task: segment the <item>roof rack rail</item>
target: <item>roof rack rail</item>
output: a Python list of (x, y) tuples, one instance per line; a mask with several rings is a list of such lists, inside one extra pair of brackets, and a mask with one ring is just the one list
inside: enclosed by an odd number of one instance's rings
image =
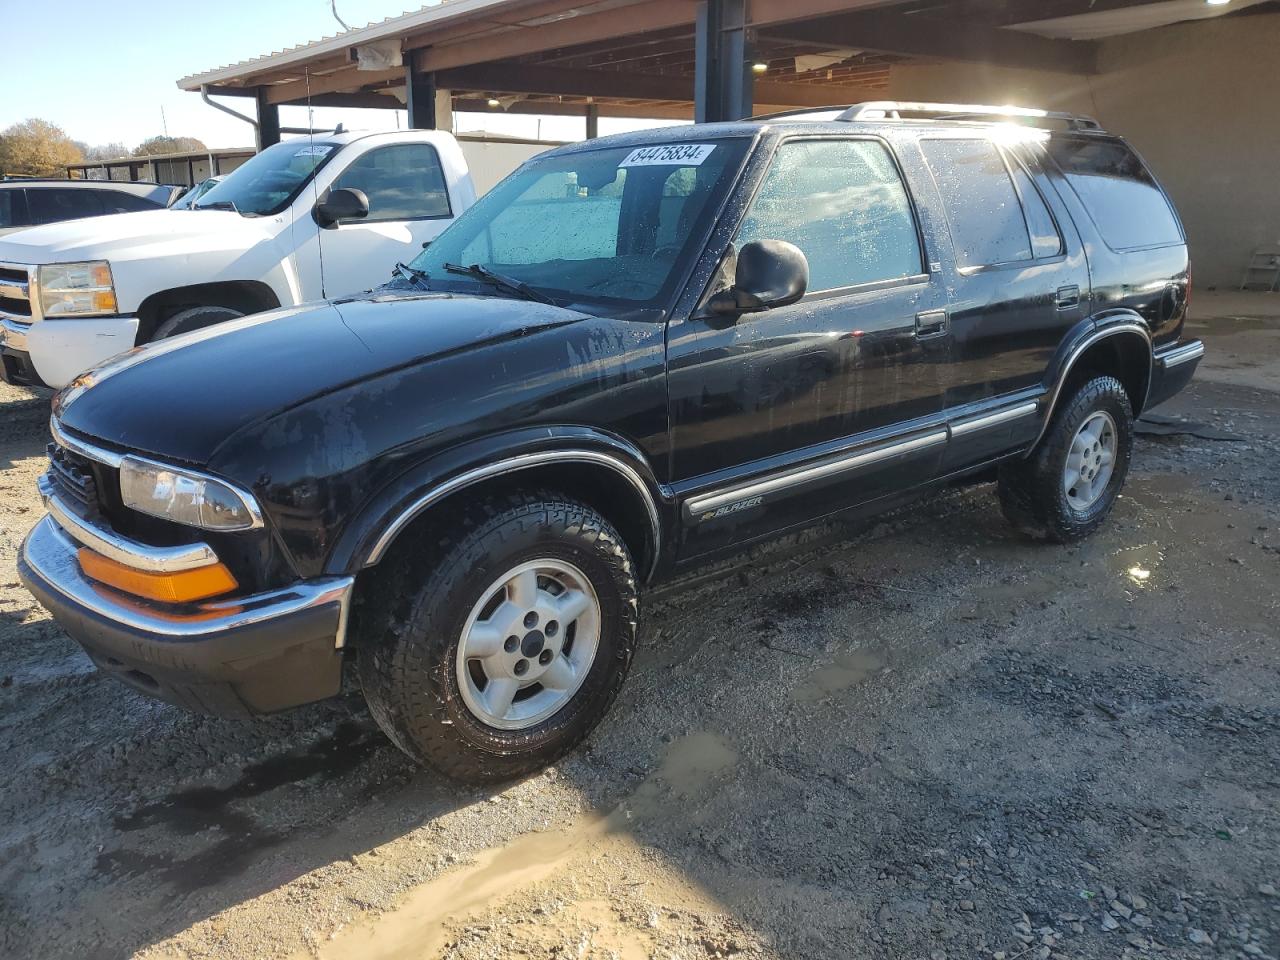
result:
[(1062, 122), (1071, 130), (1101, 132), (1101, 124), (1092, 117), (1064, 112), (1006, 106), (895, 101), (875, 101), (852, 105), (837, 118), (842, 121), (885, 120), (902, 120), (904, 114), (922, 114), (928, 119), (943, 120), (996, 121), (1003, 119), (1015, 119)]
[(748, 121), (766, 121), (801, 116), (818, 113), (843, 112), (852, 109), (856, 105), (842, 104), (826, 106), (797, 108), (766, 114), (751, 116)]

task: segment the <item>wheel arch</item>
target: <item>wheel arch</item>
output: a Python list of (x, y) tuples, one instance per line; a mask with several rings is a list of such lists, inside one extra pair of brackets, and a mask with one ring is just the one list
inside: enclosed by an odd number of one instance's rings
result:
[(661, 487), (643, 454), (617, 438), (574, 429), (548, 432), (546, 428), (502, 438), (490, 438), (417, 464), (372, 497), (340, 536), (326, 563), (326, 570), (342, 569), (351, 574), (377, 565), (405, 533), (430, 517), (436, 517), (459, 497), (512, 490), (513, 486), (550, 488), (581, 500), (596, 509), (615, 526), (635, 559), (645, 581), (651, 579), (666, 543), (665, 530), (671, 508), (671, 495)]
[(1150, 330), (1140, 315), (1127, 309), (1099, 315), (1086, 322), (1076, 336), (1069, 338), (1055, 359), (1048, 401), (1039, 432), (1027, 455), (1037, 446), (1047, 430), (1069, 384), (1086, 371), (1113, 376), (1124, 386), (1136, 418), (1145, 407), (1153, 375), (1154, 354)]
[(139, 319), (138, 343), (148, 343), (165, 319), (178, 309), (200, 306), (219, 306), (238, 310), (248, 315), (279, 307), (281, 302), (274, 289), (264, 281), (244, 280), (205, 283), (167, 289), (152, 294), (142, 301), (137, 311)]

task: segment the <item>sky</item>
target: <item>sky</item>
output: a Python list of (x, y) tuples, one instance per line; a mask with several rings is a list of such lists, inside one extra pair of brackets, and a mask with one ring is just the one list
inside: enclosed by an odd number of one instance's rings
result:
[[(330, 0), (222, 0), (210, 7), (149, 5), (110, 3), (99, 0), (0, 0), (0, 17), (6, 36), (25, 41), (7, 43), (0, 64), (0, 129), (36, 116), (62, 127), (71, 138), (93, 145), (120, 141), (131, 148), (150, 137), (162, 134), (197, 137), (210, 147), (252, 146), (253, 128), (204, 104), (197, 94), (177, 90), (178, 78), (331, 35), (341, 30), (330, 10)], [(584, 137), (584, 121), (574, 118), (460, 114), (455, 123), (458, 132), (484, 130), (512, 135), (570, 140)], [(394, 129), (408, 125), (405, 111), (316, 109), (312, 121), (317, 128), (342, 122), (350, 129)], [(337, 0), (338, 15), (354, 28), (422, 6), (405, 0)], [(603, 118), (599, 123), (602, 134), (660, 124)], [(282, 126), (307, 126), (305, 107), (282, 107)], [(220, 100), (238, 111), (252, 113), (252, 104), (240, 97)]]

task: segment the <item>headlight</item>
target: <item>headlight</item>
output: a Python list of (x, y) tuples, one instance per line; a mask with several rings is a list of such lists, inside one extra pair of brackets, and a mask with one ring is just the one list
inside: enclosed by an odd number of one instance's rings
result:
[(119, 478), (122, 503), (140, 512), (186, 525), (216, 531), (234, 531), (250, 529), (261, 524), (260, 513), (251, 495), (219, 480), (127, 456), (121, 463)]
[(37, 277), (42, 313), (45, 318), (56, 317), (95, 316), (116, 313), (118, 309), (111, 270), (108, 261), (91, 261), (75, 263), (43, 265), (39, 267)]

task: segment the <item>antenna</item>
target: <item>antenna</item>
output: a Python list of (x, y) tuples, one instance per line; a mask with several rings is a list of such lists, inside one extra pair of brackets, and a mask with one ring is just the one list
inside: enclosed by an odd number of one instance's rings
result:
[[(308, 139), (311, 153), (308, 159), (315, 165), (316, 161), (314, 153), (314, 120), (310, 86), (310, 70), (308, 64), (304, 68), (304, 75), (306, 86), (306, 98), (308, 114)], [(317, 249), (321, 289), (321, 297), (326, 294), (323, 246), (323, 237), (324, 229), (317, 224)], [(319, 197), (316, 171), (313, 166), (311, 178), (311, 183), (313, 195), (313, 205), (318, 203)]]
[(342, 20), (337, 11), (336, 6), (336, 0), (331, 0), (331, 10), (334, 17), (342, 27), (344, 31), (350, 31), (351, 28)]

